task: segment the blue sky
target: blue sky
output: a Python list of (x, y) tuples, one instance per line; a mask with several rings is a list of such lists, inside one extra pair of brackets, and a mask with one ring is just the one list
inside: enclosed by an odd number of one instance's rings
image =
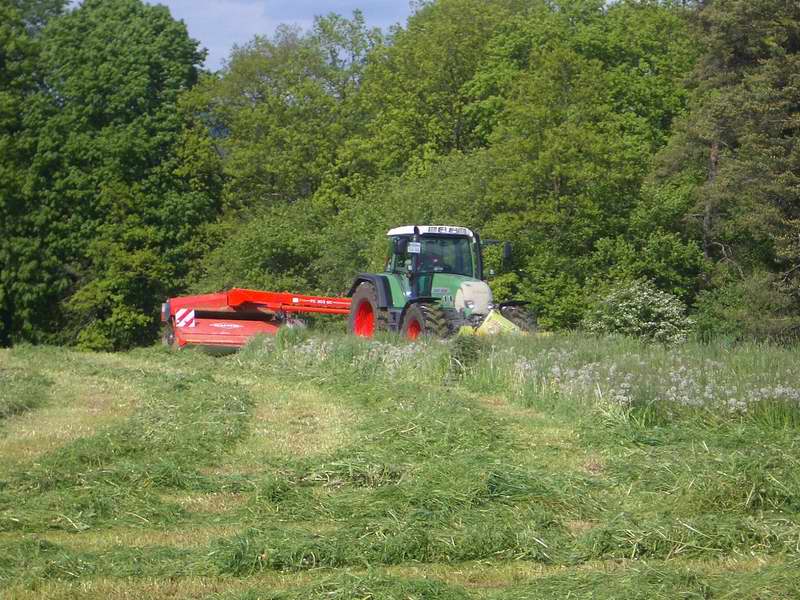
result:
[(385, 29), (395, 23), (404, 24), (411, 11), (409, 0), (295, 0), (291, 1), (279, 0), (147, 0), (152, 4), (163, 4), (169, 7), (174, 18), (183, 20), (187, 25), (190, 35), (208, 49), (207, 68), (218, 69), (235, 44), (243, 44), (257, 34), (271, 35), (279, 23), (292, 23), (306, 29), (312, 24), (314, 16), (333, 12), (348, 16), (356, 9), (361, 9), (368, 24)]

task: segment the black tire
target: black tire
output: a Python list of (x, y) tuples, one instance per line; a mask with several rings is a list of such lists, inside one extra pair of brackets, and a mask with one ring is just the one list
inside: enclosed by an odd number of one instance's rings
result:
[(175, 336), (174, 327), (173, 322), (171, 321), (165, 325), (162, 332), (162, 342), (164, 346), (173, 349), (177, 349), (178, 347)]
[(538, 323), (535, 314), (529, 309), (524, 306), (513, 305), (500, 308), (501, 315), (513, 323), (524, 332), (530, 333), (538, 331)]
[[(371, 282), (361, 282), (351, 298), (351, 306), (348, 321), (348, 332), (362, 337), (372, 337), (375, 332), (388, 330), (388, 310), (379, 308), (377, 291)], [(372, 327), (368, 326), (367, 306), (372, 315)]]
[(417, 303), (412, 305), (406, 310), (401, 328), (401, 332), (402, 336), (408, 339), (418, 339), (418, 337), (432, 337), (443, 339), (450, 337), (452, 330), (448, 321), (443, 311), (435, 305), (422, 303)]

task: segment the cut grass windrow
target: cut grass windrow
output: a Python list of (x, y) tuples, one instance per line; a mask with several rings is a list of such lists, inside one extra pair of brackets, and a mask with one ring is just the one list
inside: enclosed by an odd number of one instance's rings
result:
[[(275, 339), (258, 340), (239, 354), (216, 359), (196, 352), (169, 353), (152, 348), (123, 355), (80, 355), (62, 350), (23, 348), (11, 351), (15, 364), (51, 353), (77, 377), (100, 377), (138, 390), (137, 409), (130, 417), (0, 474), (0, 583), (20, 596), (41, 582), (68, 595), (72, 581), (96, 590), (176, 578), (201, 585), (199, 578), (211, 578), (225, 598), (581, 598), (790, 597), (790, 577), (777, 574), (795, 563), (800, 552), (800, 489), (797, 406), (792, 402), (795, 354), (784, 349), (746, 348), (728, 353), (692, 346), (672, 350), (628, 341), (565, 337), (477, 340), (411, 344), (389, 337), (369, 341), (286, 329)], [(476, 586), (455, 576), (466, 565), (496, 573)], [(499, 565), (537, 565), (515, 576)], [(747, 569), (725, 569), (743, 560), (753, 561)], [(242, 582), (262, 579), (272, 584), (243, 586)], [(769, 592), (758, 597), (757, 581)], [(727, 401), (735, 386), (737, 403)]]
[[(252, 403), (245, 389), (197, 372), (164, 373), (152, 368), (149, 372), (130, 370), (123, 375), (141, 387), (146, 398), (135, 414), (121, 424), (106, 428), (90, 436), (78, 439), (42, 456), (22, 470), (5, 474), (0, 494), (0, 531), (16, 530), (34, 532), (53, 527), (77, 531), (124, 522), (132, 524), (167, 524), (179, 518), (183, 511), (177, 504), (161, 501), (157, 489), (162, 488), (192, 488), (202, 486), (205, 479), (198, 469), (215, 462), (223, 450), (241, 438), (246, 432)], [(90, 364), (84, 370), (95, 372)]]
[(5, 420), (11, 417), (42, 406), (48, 400), (48, 392), (52, 382), (46, 377), (34, 370), (28, 371), (17, 368), (4, 368), (0, 362), (0, 428)]

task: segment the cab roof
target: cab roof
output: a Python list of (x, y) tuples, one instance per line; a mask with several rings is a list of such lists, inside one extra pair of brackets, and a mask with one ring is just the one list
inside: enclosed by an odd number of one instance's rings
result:
[(418, 229), (420, 235), (440, 235), (467, 236), (474, 239), (474, 233), (468, 228), (456, 226), (428, 225), (408, 225), (389, 229), (387, 236), (413, 235), (415, 227)]

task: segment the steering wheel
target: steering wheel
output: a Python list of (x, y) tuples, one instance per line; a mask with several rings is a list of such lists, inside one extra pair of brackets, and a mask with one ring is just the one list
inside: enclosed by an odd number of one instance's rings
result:
[(424, 256), (422, 262), (422, 270), (429, 272), (448, 272), (453, 271), (451, 267), (443, 262), (438, 256)]

